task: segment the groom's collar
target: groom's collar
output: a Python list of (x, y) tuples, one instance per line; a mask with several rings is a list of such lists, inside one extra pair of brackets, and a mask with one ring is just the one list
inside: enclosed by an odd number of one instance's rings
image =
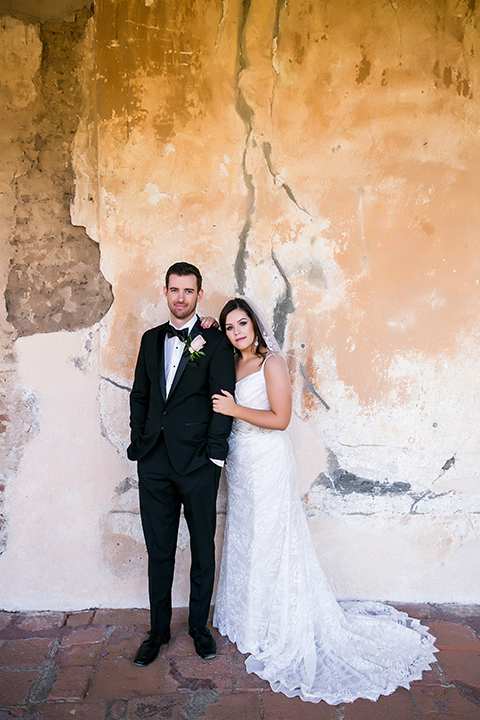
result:
[[(190, 334), (193, 329), (194, 326), (199, 319), (198, 315), (194, 313), (194, 316), (185, 324), (178, 328), (176, 329), (180, 330), (184, 329), (188, 329), (188, 333)], [(173, 325), (170, 320), (169, 324)]]

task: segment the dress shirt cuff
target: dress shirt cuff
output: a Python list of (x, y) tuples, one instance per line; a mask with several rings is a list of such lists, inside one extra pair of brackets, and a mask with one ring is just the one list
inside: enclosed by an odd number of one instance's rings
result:
[(209, 458), (211, 462), (220, 467), (223, 467), (224, 465), (224, 461), (222, 460), (211, 458)]

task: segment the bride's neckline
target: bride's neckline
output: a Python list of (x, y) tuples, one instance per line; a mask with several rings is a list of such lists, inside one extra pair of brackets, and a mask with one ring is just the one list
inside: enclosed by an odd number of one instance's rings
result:
[(261, 373), (264, 371), (264, 367), (266, 362), (274, 353), (269, 353), (266, 357), (259, 370), (250, 373), (244, 376), (238, 380), (236, 380), (236, 384), (237, 384), (250, 377)]
[(261, 369), (248, 374), (238, 380), (236, 380), (236, 384), (237, 384), (250, 377), (254, 375), (255, 375), (259, 374), (263, 372), (263, 368), (264, 364), (263, 363)]

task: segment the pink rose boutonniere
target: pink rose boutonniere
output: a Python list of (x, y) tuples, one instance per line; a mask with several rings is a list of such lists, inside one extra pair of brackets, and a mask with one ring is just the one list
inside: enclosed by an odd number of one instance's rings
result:
[(190, 361), (196, 358), (205, 354), (202, 350), (203, 347), (206, 343), (206, 341), (200, 333), (192, 340), (189, 336), (185, 343), (186, 345), (186, 349), (190, 354)]

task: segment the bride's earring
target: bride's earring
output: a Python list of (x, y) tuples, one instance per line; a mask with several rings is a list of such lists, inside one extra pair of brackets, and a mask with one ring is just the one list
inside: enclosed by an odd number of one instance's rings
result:
[(258, 348), (259, 342), (258, 336), (255, 337), (254, 346)]

